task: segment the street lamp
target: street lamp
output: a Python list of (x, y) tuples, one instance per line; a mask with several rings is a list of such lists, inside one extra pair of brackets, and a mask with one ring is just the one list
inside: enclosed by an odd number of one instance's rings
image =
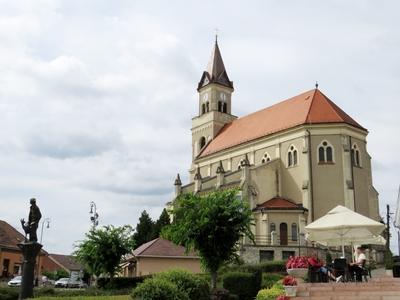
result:
[(97, 212), (97, 207), (95, 203), (96, 202), (91, 201), (90, 204), (90, 213), (89, 211), (90, 217), (90, 221), (92, 222), (93, 228), (94, 229), (95, 229), (99, 222), (98, 221), (99, 216)]
[[(51, 220), (50, 218), (44, 218), (42, 222), (41, 227), (40, 244), (42, 244), (43, 236), (44, 226), (46, 223), (46, 228), (48, 229), (50, 228), (50, 224)], [(40, 268), (40, 260), (41, 256), (39, 253), (37, 264), (37, 269), (36, 276), (37, 274), (36, 281), (36, 285), (37, 287), (39, 282)]]

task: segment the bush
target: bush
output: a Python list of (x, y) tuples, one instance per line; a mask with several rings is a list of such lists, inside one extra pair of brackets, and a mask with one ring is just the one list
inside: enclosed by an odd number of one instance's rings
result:
[(203, 278), (183, 270), (172, 270), (166, 272), (160, 273), (156, 275), (156, 278), (160, 278), (171, 282), (175, 284), (179, 290), (187, 294), (190, 300), (209, 300), (210, 294), (210, 287), (207, 281)]
[(256, 300), (274, 300), (279, 296), (285, 293), (282, 285), (278, 283), (271, 288), (269, 289), (263, 289), (259, 291), (256, 297)]
[(262, 279), (261, 288), (265, 289), (269, 289), (270, 288), (284, 277), (282, 276), (284, 275), (278, 274), (263, 273), (262, 275)]
[(0, 300), (17, 300), (19, 295), (19, 289), (6, 287), (2, 287), (4, 288), (0, 288)]
[(249, 264), (237, 265), (237, 264), (225, 266), (219, 270), (221, 274), (228, 272), (254, 272), (259, 271), (263, 273), (279, 273), (283, 275), (287, 274), (286, 273), (286, 261), (268, 261), (270, 262), (266, 262), (255, 264)]
[(228, 290), (221, 288), (217, 288), (213, 290), (212, 289), (210, 299), (213, 300), (240, 300), (240, 299), (237, 295), (231, 294), (230, 294)]
[(233, 294), (238, 295), (239, 299), (248, 300), (252, 300), (257, 294), (261, 286), (261, 272), (257, 271), (259, 272), (249, 273), (238, 272), (226, 273), (223, 277), (223, 287)]
[(142, 283), (139, 284), (133, 291), (131, 295), (133, 299), (142, 300), (148, 300), (150, 299), (155, 300), (190, 300), (186, 293), (179, 290), (177, 286), (173, 283), (167, 280), (160, 278), (151, 278), (147, 279)]
[(117, 289), (115, 290), (122, 289), (131, 289), (135, 288), (139, 283), (152, 276), (141, 276), (137, 277), (116, 277), (112, 279), (110, 278), (98, 278), (97, 281), (97, 287), (104, 289), (110, 290)]

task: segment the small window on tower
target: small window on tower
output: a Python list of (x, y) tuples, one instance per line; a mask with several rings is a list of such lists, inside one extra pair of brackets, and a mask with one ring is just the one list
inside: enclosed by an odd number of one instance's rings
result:
[(227, 113), (227, 103), (223, 103), (222, 107), (223, 107), (222, 111), (223, 113)]
[(298, 152), (295, 146), (291, 145), (288, 150), (287, 157), (287, 166), (290, 167), (297, 166), (298, 164)]
[(200, 141), (199, 145), (200, 143), (200, 149), (202, 149), (206, 144), (206, 138), (205, 137), (201, 137)]
[(220, 101), (218, 101), (218, 111), (221, 112), (222, 112), (223, 108), (223, 103)]
[(206, 102), (206, 112), (209, 112), (210, 108), (209, 107), (209, 102)]
[(351, 151), (352, 162), (354, 166), (361, 167), (361, 160), (360, 151), (357, 144), (353, 144)]
[(203, 102), (202, 107), (202, 114), (205, 114), (206, 112), (206, 106)]
[(325, 141), (323, 141), (318, 147), (318, 160), (319, 164), (326, 164), (324, 163), (330, 164), (334, 162), (334, 151), (333, 147), (329, 142)]

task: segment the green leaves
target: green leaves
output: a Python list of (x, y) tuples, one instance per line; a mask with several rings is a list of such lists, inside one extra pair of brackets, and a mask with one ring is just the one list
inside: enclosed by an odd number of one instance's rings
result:
[(185, 246), (187, 251), (194, 249), (198, 252), (205, 268), (211, 272), (216, 272), (222, 264), (235, 258), (237, 251), (237, 243), (244, 234), (253, 239), (253, 235), (250, 228), (252, 217), (251, 211), (246, 202), (237, 197), (239, 191), (235, 189), (216, 191), (203, 196), (191, 194), (184, 194), (177, 198), (173, 210), (174, 222), (163, 230), (162, 235), (168, 239), (178, 244)]
[(79, 261), (84, 264), (88, 271), (92, 274), (99, 276), (102, 274), (106, 274), (113, 277), (118, 270), (120, 261), (123, 255), (130, 253), (133, 249), (135, 245), (132, 232), (132, 228), (129, 226), (115, 227), (111, 225), (98, 229), (94, 229), (86, 234), (86, 239), (80, 242), (76, 247), (77, 249), (74, 253)]

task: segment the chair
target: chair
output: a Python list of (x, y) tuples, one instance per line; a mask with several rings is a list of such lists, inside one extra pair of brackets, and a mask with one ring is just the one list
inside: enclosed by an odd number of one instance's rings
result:
[(341, 275), (343, 276), (342, 278), (342, 282), (347, 281), (348, 281), (349, 273), (348, 271), (347, 260), (345, 259), (339, 258), (337, 258), (334, 260), (333, 267), (335, 274), (336, 278), (337, 277)]
[(328, 276), (325, 274), (319, 271), (319, 266), (318, 268), (310, 266), (309, 267), (308, 276), (309, 280), (311, 283), (322, 282), (328, 282)]

